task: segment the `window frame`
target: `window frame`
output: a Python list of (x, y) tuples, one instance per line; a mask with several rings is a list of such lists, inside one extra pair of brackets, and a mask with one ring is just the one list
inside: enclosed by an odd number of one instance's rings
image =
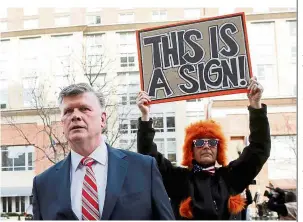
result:
[[(14, 171), (12, 172), (18, 171), (34, 171), (35, 169), (34, 159), (35, 157), (35, 150), (34, 146), (30, 145), (15, 145), (15, 146), (1, 146), (1, 154), (2, 158), (1, 171), (6, 172), (7, 172)], [(12, 162), (12, 166), (3, 166), (5, 162), (4, 161), (3, 157), (3, 153), (7, 153), (7, 158), (9, 154), (9, 148), (11, 147), (11, 149), (14, 149), (14, 147), (24, 147), (24, 166), (15, 166), (15, 159), (17, 159), (17, 158), (8, 158), (8, 162), (9, 160)], [(30, 167), (29, 165), (29, 154), (33, 155), (32, 156), (32, 163)], [(22, 170), (14, 170), (16, 169), (20, 169)], [(20, 155), (18, 155), (18, 158), (19, 158)], [(22, 169), (23, 167), (25, 169), (23, 170)]]

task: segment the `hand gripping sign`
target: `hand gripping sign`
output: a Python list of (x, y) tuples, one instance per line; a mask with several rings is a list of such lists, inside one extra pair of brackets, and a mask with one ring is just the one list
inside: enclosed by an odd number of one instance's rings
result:
[(182, 100), (247, 92), (248, 81), (252, 76), (250, 56), (249, 52), (245, 18), (245, 13), (234, 14), (183, 22), (169, 25), (143, 29), (136, 32), (137, 38), (139, 65), (140, 69), (141, 89), (147, 92), (151, 98), (153, 103), (158, 103)]

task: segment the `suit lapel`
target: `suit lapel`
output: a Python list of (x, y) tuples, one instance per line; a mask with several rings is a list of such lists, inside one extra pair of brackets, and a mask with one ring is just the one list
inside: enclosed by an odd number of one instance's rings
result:
[(110, 217), (117, 200), (121, 191), (125, 178), (127, 172), (128, 164), (127, 160), (123, 158), (127, 156), (124, 153), (118, 150), (112, 148), (108, 145), (107, 144), (108, 150), (108, 169), (107, 182), (105, 199), (103, 211), (102, 215), (101, 220), (108, 220)]
[(62, 163), (57, 166), (56, 171), (56, 178), (53, 182), (55, 183), (53, 187), (57, 187), (57, 195), (59, 208), (58, 215), (60, 219), (63, 218), (75, 220), (78, 220), (77, 216), (76, 216), (72, 210), (71, 201), (70, 186), (71, 188), (70, 175), (71, 156), (70, 152), (69, 154), (62, 162)]

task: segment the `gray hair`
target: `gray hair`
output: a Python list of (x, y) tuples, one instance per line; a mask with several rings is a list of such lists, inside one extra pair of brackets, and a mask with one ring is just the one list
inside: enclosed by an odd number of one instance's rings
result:
[(86, 92), (90, 92), (94, 94), (98, 99), (101, 108), (104, 108), (105, 106), (105, 102), (103, 94), (100, 92), (96, 92), (89, 84), (85, 83), (80, 83), (76, 84), (73, 84), (66, 87), (62, 89), (59, 95), (59, 98), (58, 98), (60, 106), (62, 104), (63, 100), (64, 97), (73, 96), (81, 94)]

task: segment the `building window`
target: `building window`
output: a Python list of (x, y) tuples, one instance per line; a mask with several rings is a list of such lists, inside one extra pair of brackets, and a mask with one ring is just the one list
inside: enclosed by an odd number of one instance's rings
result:
[(86, 74), (98, 74), (102, 72), (103, 72), (104, 64), (104, 54), (103, 41), (104, 35), (102, 34), (97, 34), (95, 35), (87, 35), (86, 38), (86, 63), (85, 61), (86, 69)]
[(204, 119), (205, 118), (204, 115), (204, 111), (187, 111), (187, 122), (188, 124), (196, 122)]
[(127, 105), (127, 100), (128, 102), (127, 96), (123, 95), (125, 96), (121, 96), (121, 104), (123, 105)]
[[(24, 213), (26, 209), (25, 206), (25, 201), (26, 197), (24, 196), (17, 196), (15, 197), (1, 197), (2, 205), (2, 212), (5, 213)], [(15, 205), (14, 206), (14, 208), (11, 206)], [(12, 210), (14, 209), (14, 211)]]
[(38, 60), (38, 57), (35, 56), (33, 57), (24, 58), (22, 62), (23, 62), (24, 66), (22, 67), (23, 69), (23, 76), (26, 77), (34, 77), (38, 76), (39, 69), (38, 71), (37, 67), (38, 68), (37, 64)]
[(27, 162), (28, 166), (28, 170), (34, 170), (33, 163), (33, 153), (28, 153), (28, 164)]
[(8, 80), (4, 79), (0, 79), (0, 100), (1, 108), (3, 107), (7, 108), (8, 102)]
[(4, 106), (6, 107), (8, 103), (8, 88), (9, 68), (9, 47), (10, 41), (8, 40), (3, 41), (3, 39), (0, 43), (0, 67), (0, 100), (1, 108), (4, 108)]
[(120, 67), (135, 67), (136, 65), (136, 55), (137, 51), (136, 44), (136, 40), (135, 33), (133, 32), (121, 32), (123, 33), (119, 33), (119, 42), (120, 62)]
[(2, 163), (1, 170), (4, 171), (21, 171), (34, 170), (33, 161), (34, 146), (2, 146), (1, 149)]
[(139, 73), (137, 72), (122, 72), (118, 73), (118, 83), (119, 81), (118, 90), (118, 95), (120, 95), (120, 103), (123, 105), (135, 105), (136, 103), (137, 93), (140, 89), (140, 82)]
[(157, 138), (155, 139), (154, 140), (155, 144), (156, 142), (158, 152), (162, 153), (165, 157), (165, 148), (164, 139), (162, 138)]
[(176, 164), (176, 142), (175, 138), (167, 138), (167, 157), (170, 162), (172, 162), (172, 164)]
[(289, 49), (290, 47), (289, 54), (289, 60), (290, 62), (288, 72), (289, 70), (289, 72), (285, 80), (283, 80), (283, 88), (286, 92), (284, 93), (291, 96), (296, 96), (297, 92), (297, 81), (293, 81), (296, 80), (297, 68), (296, 70), (297, 62), (297, 21), (292, 20), (294, 21), (287, 21), (288, 28), (289, 32)]
[(12, 212), (12, 197), (7, 197), (7, 202), (8, 208), (7, 212)]
[(38, 27), (38, 19), (31, 19), (29, 20), (24, 20), (23, 23), (24, 29), (37, 29)]
[(297, 29), (297, 22), (295, 21), (287, 21), (288, 28), (289, 32), (290, 51), (289, 52), (290, 54), (290, 58), (292, 63), (296, 63), (296, 58), (297, 46), (296, 41), (297, 41), (296, 37)]
[(138, 127), (138, 116), (136, 115), (132, 115), (125, 118), (120, 118), (119, 127), (119, 132), (122, 134), (133, 134), (137, 133)]
[(16, 196), (18, 197), (15, 197), (15, 206), (16, 212), (20, 212), (20, 197)]
[(7, 22), (0, 22), (0, 32), (6, 32), (7, 30)]
[(39, 61), (41, 57), (41, 51), (40, 53), (41, 43), (41, 39), (39, 38), (27, 38), (25, 39), (21, 39), (20, 42), (20, 50), (21, 64), (20, 73), (21, 71), (23, 77), (35, 77), (39, 76), (40, 70), (40, 63)]
[(119, 125), (119, 132), (122, 134), (128, 134), (128, 120), (124, 119), (122, 119), (120, 124)]
[(130, 105), (136, 105), (137, 94), (136, 93), (132, 93), (131, 95), (130, 93), (130, 100), (129, 98), (130, 101)]
[(136, 105), (136, 103), (137, 93), (127, 93), (126, 95), (122, 95), (121, 93), (120, 100), (120, 104), (125, 106), (128, 105)]
[(136, 119), (132, 119), (134, 120), (130, 120), (131, 133), (136, 133), (138, 129), (137, 128), (138, 120)]
[(136, 39), (135, 32), (122, 32), (117, 34), (119, 34), (119, 41), (120, 47), (131, 45), (136, 45)]
[[(263, 22), (259, 23), (253, 23), (248, 25), (248, 30), (250, 34), (249, 37), (251, 53), (251, 57), (253, 66), (253, 71), (256, 75), (265, 89), (264, 94), (265, 97), (270, 97), (279, 95), (278, 86), (278, 78), (276, 70), (275, 37), (275, 29), (274, 22)], [(263, 33), (261, 38), (260, 33)]]
[(52, 61), (52, 72), (55, 80), (54, 83), (54, 89), (56, 94), (69, 84), (69, 77), (72, 76), (73, 72), (73, 67), (71, 63), (72, 47), (72, 35), (64, 35), (60, 36), (53, 36), (51, 37), (53, 54)]
[(21, 62), (20, 68), (21, 66), (20, 71), (22, 75), (23, 95), (23, 102), (25, 107), (31, 107), (35, 105), (35, 98), (36, 98), (34, 93), (37, 88), (38, 84), (38, 76), (40, 75), (41, 67), (40, 69), (41, 64), (40, 62), (41, 56), (40, 52), (41, 40), (40, 38), (27, 38), (25, 39), (21, 39), (20, 42), (20, 64)]
[(158, 152), (160, 152), (166, 158), (174, 165), (176, 165), (176, 142), (175, 138), (155, 138), (154, 141), (156, 143)]
[(101, 16), (97, 15), (87, 15), (86, 18), (86, 24), (89, 25), (94, 25), (101, 24)]
[(173, 116), (171, 117), (166, 117), (167, 128), (167, 132), (175, 132), (175, 117)]
[(71, 62), (70, 55), (58, 55), (54, 58), (53, 62), (52, 71), (56, 76), (66, 76), (70, 74), (71, 74)]
[[(59, 75), (54, 75), (54, 79), (55, 83), (54, 85), (55, 87), (54, 91), (55, 89), (55, 94), (58, 95), (61, 90), (70, 84), (69, 77), (70, 76), (63, 74), (64, 75), (57, 74)], [(56, 101), (56, 104), (59, 105), (59, 101)]]
[(2, 212), (6, 213), (7, 211), (7, 197), (3, 197), (1, 198), (2, 200)]
[(273, 65), (260, 64), (258, 65), (257, 66), (257, 74), (256, 72), (259, 81), (265, 81), (267, 77), (268, 78), (273, 77), (273, 71), (274, 73), (273, 66)]
[(153, 117), (153, 125), (155, 129), (155, 131), (160, 132), (164, 132), (164, 128), (163, 117)]
[[(118, 74), (119, 82), (122, 86), (121, 90), (125, 90), (127, 88), (124, 88), (126, 84), (127, 85), (131, 86), (134, 85), (139, 85), (140, 83), (140, 79), (139, 72), (119, 72)], [(133, 89), (136, 90), (138, 89)], [(134, 92), (136, 92), (135, 90)]]
[(21, 196), (21, 212), (25, 212), (25, 196)]
[(167, 20), (167, 11), (165, 10), (159, 10), (157, 11), (153, 11), (152, 14), (152, 20), (155, 21), (162, 21)]
[(128, 134), (129, 132), (129, 128), (130, 130), (131, 135), (133, 133), (137, 133), (138, 129), (138, 119), (137, 117), (133, 117), (130, 119), (120, 119), (119, 130), (120, 133), (123, 134)]
[(123, 67), (134, 67), (135, 65), (135, 54), (133, 53), (122, 53), (120, 56), (120, 66)]
[(184, 9), (184, 18), (187, 19), (199, 19), (201, 16), (201, 9)]
[(68, 16), (63, 16), (61, 17), (56, 17), (55, 20), (55, 26), (58, 27), (66, 27), (70, 25), (70, 17)]
[(27, 7), (23, 8), (24, 17), (25, 16), (29, 16), (38, 15), (38, 8), (30, 8)]
[(36, 92), (38, 83), (37, 78), (38, 77), (24, 77), (23, 80), (23, 102), (24, 107), (35, 107), (39, 104), (36, 104), (37, 97)]
[(118, 18), (119, 23), (133, 23), (134, 21), (134, 13), (120, 13), (119, 16), (119, 20)]
[(122, 134), (128, 134), (130, 128), (130, 133), (133, 134), (133, 133), (137, 133), (138, 128), (137, 127), (138, 122), (138, 118), (134, 119), (122, 119), (119, 125), (119, 132)]

